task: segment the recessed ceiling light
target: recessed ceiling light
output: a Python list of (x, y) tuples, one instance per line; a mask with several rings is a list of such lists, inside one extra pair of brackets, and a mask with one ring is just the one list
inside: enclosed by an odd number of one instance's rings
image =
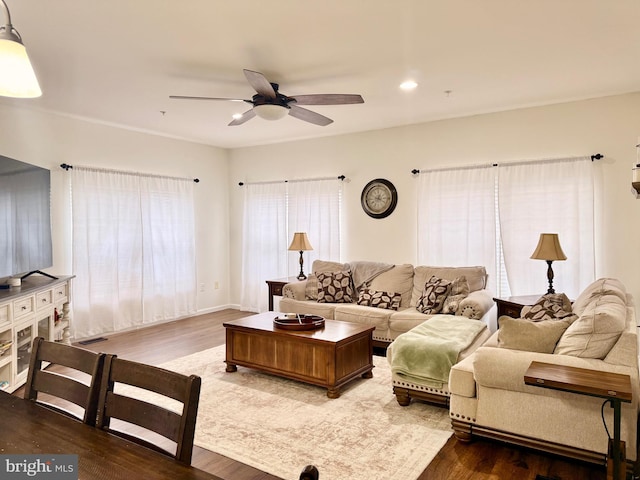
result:
[(403, 90), (408, 91), (415, 89), (418, 85), (415, 81), (411, 80), (407, 80), (400, 84), (400, 88)]

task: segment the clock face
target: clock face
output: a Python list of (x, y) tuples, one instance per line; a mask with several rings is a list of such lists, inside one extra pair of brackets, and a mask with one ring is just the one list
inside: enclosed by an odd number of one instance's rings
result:
[(375, 179), (368, 183), (364, 188), (361, 195), (361, 204), (364, 211), (370, 216), (374, 218), (384, 218), (392, 213), (396, 206), (397, 202), (397, 192), (392, 183), (384, 179)]

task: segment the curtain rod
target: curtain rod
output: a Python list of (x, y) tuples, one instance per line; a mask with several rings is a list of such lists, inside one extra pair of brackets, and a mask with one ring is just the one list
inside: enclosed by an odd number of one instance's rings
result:
[[(197, 178), (192, 179), (185, 177), (177, 177), (158, 175), (141, 173), (137, 172), (123, 171), (110, 169), (106, 169), (91, 167), (87, 167), (79, 166), (76, 168), (81, 169), (97, 171), (111, 173), (119, 173), (137, 176), (142, 176), (158, 178), (164, 178), (178, 180), (191, 180), (195, 183), (199, 183), (201, 181)], [(67, 171), (75, 167), (72, 165), (64, 163), (59, 166)]]
[[(411, 170), (412, 175), (416, 175), (422, 173), (441, 171), (460, 170), (496, 167), (501, 165), (497, 163), (491, 164), (474, 165), (455, 167), (447, 167), (431, 169), (415, 169)], [(516, 162), (510, 162), (501, 164), (507, 166), (517, 165), (534, 164), (555, 162), (570, 161), (585, 157), (578, 156), (574, 157), (567, 157), (554, 159), (532, 160), (528, 160)], [(598, 153), (590, 156), (592, 162), (604, 158), (602, 154)]]
[(347, 178), (343, 175), (336, 177), (322, 177), (302, 179), (288, 180), (280, 180), (257, 182), (239, 182), (238, 184), (239, 186), (248, 185), (269, 184), (282, 183), (292, 183), (308, 181), (329, 180), (333, 179), (337, 179), (343, 181)]

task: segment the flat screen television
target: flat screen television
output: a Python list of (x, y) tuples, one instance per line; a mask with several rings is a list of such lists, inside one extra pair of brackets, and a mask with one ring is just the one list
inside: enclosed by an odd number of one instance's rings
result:
[(0, 278), (15, 276), (25, 277), (53, 265), (50, 206), (51, 200), (50, 170), (0, 155)]

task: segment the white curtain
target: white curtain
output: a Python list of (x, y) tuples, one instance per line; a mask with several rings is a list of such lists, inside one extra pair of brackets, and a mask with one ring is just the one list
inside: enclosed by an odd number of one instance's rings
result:
[[(324, 179), (292, 182), (288, 183), (288, 224), (287, 237), (290, 242), (295, 232), (305, 232), (314, 250), (303, 253), (304, 265), (304, 274), (311, 273), (312, 262), (316, 259), (340, 261), (340, 210), (342, 194), (342, 181), (335, 179)], [(299, 252), (288, 252), (288, 276), (297, 276), (300, 270), (299, 259)]]
[(300, 269), (299, 260), (299, 252), (289, 252), (288, 248), (295, 232), (305, 232), (314, 250), (303, 253), (305, 274), (309, 273), (314, 259), (340, 260), (340, 212), (342, 189), (342, 182), (336, 179), (313, 179), (298, 181), (248, 184), (244, 186), (241, 310), (260, 312), (268, 310), (268, 290), (265, 280), (298, 275)]
[(168, 320), (192, 314), (196, 312), (196, 277), (194, 228), (193, 181), (76, 167), (71, 172), (73, 244), (74, 298), (74, 337), (81, 338), (135, 327), (160, 320)]
[(418, 252), (417, 259), (419, 265), (452, 266), (466, 266), (481, 265), (485, 267), (489, 276), (489, 289), (496, 292), (496, 219), (495, 196), (495, 175), (492, 167), (480, 167), (476, 168), (451, 169), (422, 172), (418, 179)]
[(554, 273), (554, 288), (556, 292), (563, 292), (573, 298), (595, 278), (594, 199), (595, 170), (589, 157), (562, 160), (501, 165), (497, 168), (499, 176), (498, 190), (500, 227), (505, 264), (512, 295), (531, 294), (535, 292), (546, 292), (548, 285), (546, 274), (547, 264), (543, 261), (529, 259), (537, 245), (540, 233), (558, 233), (561, 246), (567, 257), (567, 261), (555, 261), (552, 265)]
[(286, 185), (283, 181), (278, 183), (248, 184), (244, 187), (243, 238), (242, 259), (241, 310), (259, 312), (266, 310), (268, 289), (265, 280), (273, 278), (287, 277), (287, 229), (286, 206)]

